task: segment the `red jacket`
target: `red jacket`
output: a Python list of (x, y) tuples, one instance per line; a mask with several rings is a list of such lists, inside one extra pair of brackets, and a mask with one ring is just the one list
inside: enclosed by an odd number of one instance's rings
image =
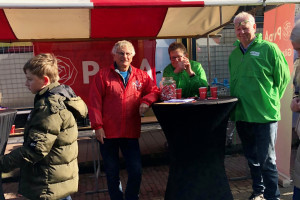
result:
[(156, 85), (148, 75), (147, 73), (134, 67), (131, 67), (132, 70), (125, 89), (122, 79), (119, 74), (115, 70), (114, 65), (112, 65), (108, 68), (103, 68), (96, 74), (90, 89), (89, 104), (89, 119), (90, 119), (92, 128), (96, 130), (102, 128), (104, 129), (106, 138), (140, 138), (141, 122), (141, 118), (139, 114), (139, 107), (141, 103), (145, 103), (150, 106), (154, 102), (158, 100), (159, 94), (159, 90)]

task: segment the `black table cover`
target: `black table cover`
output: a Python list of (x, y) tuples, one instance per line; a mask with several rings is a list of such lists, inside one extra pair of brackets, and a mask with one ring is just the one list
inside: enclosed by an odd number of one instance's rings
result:
[(238, 98), (226, 97), (215, 100), (202, 100), (190, 103), (179, 104), (157, 103), (153, 104), (153, 110), (163, 130), (168, 142), (170, 157), (170, 165), (168, 181), (165, 196), (165, 200), (231, 200), (233, 199), (225, 171), (224, 163), (226, 131), (230, 111), (234, 108)]
[[(4, 110), (0, 110), (0, 151), (1, 155), (3, 155), (5, 151), (6, 146), (10, 132), (12, 126), (14, 122), (17, 112), (17, 110), (11, 109), (6, 109)], [(3, 200), (5, 199), (4, 196), (2, 185), (2, 176), (0, 176), (0, 199)]]

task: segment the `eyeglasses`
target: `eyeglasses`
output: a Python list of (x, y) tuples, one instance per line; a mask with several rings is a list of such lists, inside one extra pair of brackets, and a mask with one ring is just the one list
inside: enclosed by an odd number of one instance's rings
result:
[(249, 20), (245, 20), (240, 22), (235, 24), (235, 27), (244, 26), (249, 22), (251, 22)]
[(116, 54), (118, 54), (120, 56), (125, 56), (126, 54), (127, 57), (131, 57), (132, 55), (132, 53), (126, 52), (116, 52)]
[(170, 57), (170, 60), (174, 61), (179, 60), (184, 56), (172, 56), (174, 57)]

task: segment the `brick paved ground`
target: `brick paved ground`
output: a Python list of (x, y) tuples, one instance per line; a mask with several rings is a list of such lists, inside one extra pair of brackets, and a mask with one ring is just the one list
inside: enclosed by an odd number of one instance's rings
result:
[[(142, 136), (140, 140), (142, 157), (144, 166), (143, 169), (143, 176), (140, 195), (140, 200), (163, 200), (167, 182), (169, 166), (167, 165), (168, 161), (167, 155), (163, 153), (165, 149), (164, 145), (165, 139), (162, 133), (160, 126), (156, 124), (157, 125), (146, 125), (142, 126)], [(235, 145), (231, 148), (226, 148), (227, 155), (225, 158), (225, 167), (234, 200), (247, 200), (252, 191), (251, 186), (252, 182), (249, 177), (249, 173), (245, 158), (242, 156), (233, 152), (237, 152), (238, 145)], [(89, 167), (81, 167), (79, 187), (79, 191), (72, 195), (73, 200), (109, 200), (108, 192), (87, 194), (85, 192), (94, 191), (100, 189), (107, 188), (105, 177), (101, 176), (98, 179), (98, 189), (96, 186), (95, 177), (92, 173), (93, 169), (90, 164)], [(5, 194), (5, 198), (11, 200), (24, 200), (24, 198), (17, 196), (17, 190), (18, 184), (16, 180), (6, 181), (3, 185), (3, 189)], [(293, 186), (285, 188), (280, 187), (281, 195), (281, 199), (284, 200), (292, 199), (292, 192)], [(126, 170), (121, 170), (120, 175), (123, 186), (125, 188), (124, 183), (126, 183), (127, 175)], [(297, 150), (293, 149), (291, 159), (291, 167), (293, 167), (294, 156)], [(239, 138), (235, 135), (233, 138), (233, 144), (239, 144)], [(84, 158), (87, 154), (82, 154)], [(293, 172), (293, 168), (291, 170), (291, 175)], [(88, 142), (87, 147), (90, 146)]]
[[(232, 155), (230, 156), (226, 156), (225, 161), (226, 172), (228, 177), (231, 190), (235, 200), (245, 200), (250, 196), (251, 192), (251, 179), (247, 178), (248, 174), (248, 170), (246, 165), (246, 161), (242, 155)], [(141, 187), (140, 200), (163, 200), (168, 174), (168, 165), (164, 165), (146, 166), (143, 169), (143, 178)], [(85, 173), (80, 175), (79, 191), (72, 195), (73, 200), (109, 200), (108, 192), (102, 193), (86, 194), (87, 191), (96, 191), (97, 189), (101, 189), (106, 188), (106, 182), (105, 177), (100, 176), (98, 180), (98, 188), (95, 187), (95, 179), (92, 173)], [(19, 197), (18, 198), (16, 194), (17, 190), (17, 182), (11, 182), (9, 183), (4, 183), (3, 186), (5, 194), (6, 199), (15, 200), (22, 200), (25, 198)], [(280, 187), (281, 193), (282, 194), (281, 199), (286, 200), (291, 199), (292, 195), (292, 186), (286, 188)], [(121, 170), (120, 174), (122, 183), (125, 183), (127, 178), (125, 170)]]

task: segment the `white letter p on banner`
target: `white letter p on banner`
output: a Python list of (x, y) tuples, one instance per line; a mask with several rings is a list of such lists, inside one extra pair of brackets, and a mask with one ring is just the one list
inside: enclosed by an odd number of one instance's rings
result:
[[(82, 62), (83, 76), (83, 83), (85, 84), (89, 84), (89, 77), (95, 75), (99, 70), (99, 65), (94, 61), (84, 61)], [(90, 72), (89, 70), (89, 66), (92, 66), (93, 68)]]

